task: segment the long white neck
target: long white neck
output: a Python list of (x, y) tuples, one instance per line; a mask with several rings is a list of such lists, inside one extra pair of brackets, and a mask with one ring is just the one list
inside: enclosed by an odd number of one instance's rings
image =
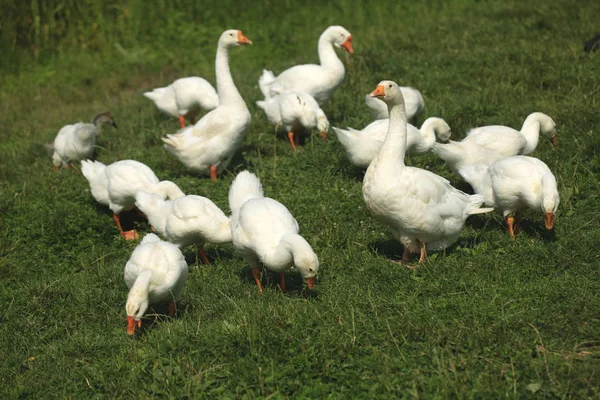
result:
[(164, 180), (166, 181), (162, 181), (155, 185), (152, 191), (160, 196), (164, 199), (168, 199), (173, 200), (185, 196), (183, 192), (176, 184), (170, 181)]
[(528, 116), (524, 123), (522, 127), (521, 132), (524, 136), (527, 142), (527, 144), (523, 153), (525, 155), (531, 154), (535, 150), (539, 142), (540, 126), (539, 116), (534, 113)]
[(307, 241), (299, 235), (294, 233), (288, 233), (282, 237), (279, 244), (272, 253), (268, 254), (265, 260), (265, 263), (276, 268), (283, 268), (294, 262), (294, 260), (302, 254), (311, 253), (314, 252)]
[(389, 124), (387, 133), (383, 144), (375, 160), (378, 164), (390, 161), (394, 162), (396, 165), (399, 161), (403, 167), (407, 143), (407, 126), (406, 113), (404, 103), (389, 105)]
[(146, 270), (141, 271), (130, 290), (129, 297), (133, 297), (134, 296), (143, 299), (148, 299), (148, 292), (150, 283), (152, 276), (152, 271), (148, 269), (144, 269)]
[(341, 78), (343, 79), (345, 72), (344, 66), (342, 62), (337, 55), (333, 45), (331, 41), (329, 32), (325, 31), (320, 37), (318, 43), (318, 50), (320, 61), (321, 66), (336, 73), (341, 74)]
[(233, 81), (229, 65), (229, 48), (219, 42), (217, 49), (215, 65), (216, 73), (217, 90), (219, 99), (219, 105), (229, 105), (239, 103), (243, 103), (245, 104)]
[(430, 118), (425, 120), (421, 127), (420, 131), (423, 136), (425, 151), (432, 149), (436, 141), (436, 129), (438, 129), (438, 122), (434, 119)]

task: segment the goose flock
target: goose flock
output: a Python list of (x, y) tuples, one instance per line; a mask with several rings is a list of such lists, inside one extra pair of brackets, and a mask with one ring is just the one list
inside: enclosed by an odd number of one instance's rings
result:
[[(468, 217), (494, 211), (504, 214), (511, 239), (518, 233), (523, 212), (529, 209), (544, 213), (546, 229), (553, 229), (555, 216), (560, 200), (555, 177), (545, 163), (528, 155), (535, 151), (541, 135), (556, 145), (556, 123), (548, 116), (537, 111), (527, 117), (520, 131), (506, 126), (486, 126), (472, 129), (461, 142), (451, 141), (451, 128), (442, 118), (430, 117), (418, 128), (407, 122), (424, 111), (423, 97), (417, 89), (401, 86), (390, 80), (382, 80), (366, 97), (366, 105), (375, 120), (361, 130), (332, 127), (351, 163), (365, 170), (362, 191), (366, 206), (376, 220), (390, 228), (393, 235), (404, 247), (401, 263), (411, 268), (411, 254), (418, 254), (418, 264), (426, 260), (428, 251), (442, 250), (456, 242)], [(310, 288), (314, 287), (320, 260), (307, 240), (301, 236), (298, 223), (286, 206), (264, 195), (260, 179), (248, 170), (238, 173), (229, 190), (230, 217), (208, 198), (185, 193), (173, 182), (159, 179), (149, 167), (137, 160), (121, 160), (108, 165), (94, 160), (96, 138), (104, 125), (117, 126), (110, 112), (96, 115), (90, 124), (80, 123), (63, 127), (55, 137), (52, 160), (55, 170), (80, 160), (81, 172), (88, 181), (93, 199), (111, 210), (120, 235), (127, 240), (136, 240), (140, 235), (134, 230), (123, 231), (119, 213), (134, 209), (147, 218), (154, 232), (147, 234), (133, 252), (124, 269), (124, 278), (130, 290), (127, 300), (128, 334), (132, 335), (150, 304), (166, 302), (172, 317), (188, 276), (188, 267), (180, 249), (194, 244), (203, 263), (210, 263), (203, 249), (204, 243), (221, 244), (230, 242), (249, 265), (260, 293), (262, 267), (280, 273), (280, 290), (285, 291), (285, 271), (290, 267), (297, 269)], [(180, 130), (162, 138), (164, 148), (193, 173), (207, 175), (214, 181), (226, 169), (250, 129), (251, 114), (231, 75), (228, 54), (233, 47), (253, 44), (240, 30), (225, 30), (218, 39), (216, 55), (216, 91), (204, 77), (189, 77), (178, 79), (169, 85), (143, 94), (163, 112), (179, 120)], [(296, 65), (277, 75), (265, 69), (257, 82), (264, 99), (256, 103), (276, 130), (285, 129), (292, 148), (298, 150), (300, 135), (317, 129), (325, 141), (331, 124), (322, 108), (344, 81), (345, 68), (336, 51), (337, 46), (352, 55), (351, 33), (341, 26), (329, 26), (318, 39), (319, 64)], [(453, 187), (448, 180), (430, 171), (405, 164), (405, 156), (430, 152), (435, 153), (455, 172), (471, 185), (476, 194), (467, 194)], [(207, 113), (196, 122), (202, 111)]]

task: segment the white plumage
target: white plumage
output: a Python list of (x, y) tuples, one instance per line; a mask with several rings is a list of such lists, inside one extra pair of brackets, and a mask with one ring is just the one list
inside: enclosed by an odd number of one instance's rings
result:
[(514, 238), (515, 233), (518, 233), (521, 215), (527, 208), (544, 213), (546, 221), (546, 229), (552, 229), (554, 225), (554, 215), (560, 203), (560, 199), (557, 187), (556, 179), (546, 164), (537, 158), (525, 156), (511, 156), (494, 163), (488, 167), (484, 165), (468, 165), (460, 167), (458, 172), (473, 188), (475, 192), (484, 195), (486, 206), (493, 207), (506, 218), (510, 236)]
[[(334, 127), (332, 128), (343, 146), (350, 161), (354, 165), (363, 168), (367, 168), (379, 152), (387, 134), (389, 123), (389, 119), (380, 119), (371, 123), (361, 130), (356, 130), (352, 128), (345, 130)], [(451, 129), (443, 119), (432, 117), (424, 121), (420, 129), (410, 124), (407, 125), (407, 142), (406, 153), (412, 155), (423, 154), (432, 149), (437, 139), (441, 141), (448, 141), (451, 135)]]
[(548, 116), (542, 113), (536, 112), (529, 115), (525, 121), (520, 131), (504, 126), (486, 126), (472, 129), (463, 140), (459, 142), (451, 141), (446, 144), (436, 144), (432, 150), (449, 165), (456, 172), (462, 165), (475, 165), (479, 164), (490, 165), (494, 162), (510, 156), (531, 154), (536, 149), (540, 134), (552, 141), (553, 145), (556, 145), (556, 135), (555, 122)]
[(136, 325), (141, 327), (141, 320), (149, 305), (164, 302), (168, 303), (170, 317), (174, 316), (176, 303), (180, 301), (183, 288), (188, 276), (188, 266), (182, 253), (175, 245), (162, 241), (154, 234), (150, 233), (146, 235), (142, 241), (134, 250), (124, 269), (124, 278), (129, 290), (126, 306), (126, 310), (128, 318), (128, 335), (134, 335)]
[(409, 252), (421, 252), (420, 262), (426, 258), (426, 248), (434, 249), (442, 249), (454, 243), (458, 238), (467, 217), (472, 214), (490, 211), (492, 209), (478, 209), (484, 200), (482, 195), (468, 195), (452, 187), (447, 180), (431, 172), (417, 168), (405, 166), (404, 161), (407, 137), (407, 125), (402, 93), (393, 81), (382, 81), (373, 93), (389, 105), (390, 120), (387, 135), (379, 153), (368, 168), (363, 181), (363, 195), (368, 208), (376, 219), (391, 228), (394, 235), (404, 246), (403, 261), (407, 260)]
[(229, 201), (232, 214), (231, 221), (232, 239), (235, 248), (251, 266), (255, 280), (262, 293), (262, 288), (260, 282), (260, 266), (261, 262), (268, 269), (282, 273), (281, 288), (285, 291), (285, 285), (283, 272), (291, 265), (295, 266), (306, 280), (311, 289), (319, 267), (318, 258), (306, 240), (299, 235), (299, 228), (298, 224), (288, 209), (283, 205), (275, 200), (264, 196), (260, 181), (255, 175), (245, 170), (238, 174), (231, 186), (229, 194)]
[(318, 42), (318, 49), (320, 65), (308, 64), (294, 66), (284, 71), (276, 77), (270, 70), (264, 70), (259, 80), (259, 86), (266, 99), (287, 92), (305, 92), (311, 94), (321, 107), (328, 101), (333, 93), (342, 84), (345, 74), (344, 65), (336, 54), (334, 47), (342, 47), (349, 53), (353, 53), (351, 42), (352, 36), (346, 29), (340, 26), (329, 26), (321, 35)]

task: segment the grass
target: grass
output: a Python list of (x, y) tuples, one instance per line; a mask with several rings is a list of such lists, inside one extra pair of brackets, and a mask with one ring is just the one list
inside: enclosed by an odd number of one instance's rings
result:
[[(0, 36), (3, 54), (0, 100), (0, 390), (1, 398), (116, 398), (181, 397), (242, 398), (269, 397), (392, 398), (589, 398), (600, 397), (600, 273), (597, 247), (600, 242), (598, 103), (599, 54), (584, 54), (583, 43), (596, 31), (600, 5), (560, 1), (379, 3), (339, 0), (327, 5), (277, 1), (248, 5), (227, 1), (145, 3), (132, 0), (117, 3), (49, 2), (5, 7)], [(283, 137), (276, 138), (254, 101), (259, 99), (257, 80), (263, 67), (279, 72), (294, 64), (317, 61), (316, 40), (326, 26), (343, 24), (353, 35), (356, 54), (346, 59), (347, 79), (324, 109), (334, 126), (364, 127), (370, 119), (362, 97), (384, 78), (417, 87), (425, 96), (426, 110), (419, 123), (429, 116), (444, 117), (459, 140), (470, 127), (497, 123), (517, 127), (531, 111), (543, 111), (558, 123), (559, 148), (541, 142), (534, 155), (545, 161), (556, 174), (562, 199), (554, 237), (543, 230), (543, 215), (528, 212), (523, 233), (511, 242), (499, 215), (471, 217), (457, 245), (413, 271), (385, 261), (402, 252), (388, 230), (372, 220), (361, 199), (362, 172), (351, 166), (335, 137), (323, 143), (315, 132), (299, 152), (293, 154)], [(262, 296), (258, 293), (247, 266), (230, 245), (206, 247), (212, 266), (195, 266), (192, 248), (184, 250), (192, 269), (177, 316), (171, 321), (160, 308), (146, 318), (143, 332), (133, 339), (126, 336), (124, 266), (136, 244), (121, 240), (108, 210), (94, 203), (84, 177), (68, 170), (55, 173), (43, 144), (51, 142), (61, 125), (87, 119), (108, 108), (113, 112), (120, 129), (106, 129), (98, 142), (98, 159), (106, 163), (131, 158), (147, 163), (161, 179), (174, 180), (186, 193), (204, 195), (228, 212), (227, 190), (236, 173), (247, 168), (260, 176), (267, 194), (289, 207), (321, 260), (321, 269), (316, 291), (304, 290), (298, 274), (289, 274), (290, 294), (280, 294), (271, 275)], [(255, 45), (231, 52), (233, 77), (253, 114), (252, 127), (240, 153), (218, 183), (189, 173), (161, 147), (160, 137), (177, 129), (177, 122), (161, 115), (140, 93), (186, 75), (201, 75), (214, 82), (214, 44), (222, 29), (241, 28)], [(459, 188), (465, 186), (433, 155), (411, 158), (411, 163), (446, 177)], [(140, 232), (149, 232), (147, 224), (139, 223)]]

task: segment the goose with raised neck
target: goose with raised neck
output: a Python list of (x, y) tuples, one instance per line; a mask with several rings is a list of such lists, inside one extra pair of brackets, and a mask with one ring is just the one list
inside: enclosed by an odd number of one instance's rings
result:
[(240, 146), (250, 126), (251, 115), (233, 80), (229, 65), (229, 48), (253, 43), (238, 30), (228, 30), (222, 33), (218, 42), (215, 62), (217, 81), (217, 88), (219, 99), (219, 106), (208, 113), (194, 125), (162, 138), (165, 148), (184, 164), (190, 170), (197, 173), (210, 175), (212, 180), (216, 180), (218, 174), (224, 170), (231, 161), (235, 152)]
[(473, 214), (492, 211), (492, 209), (479, 209), (484, 200), (482, 195), (468, 195), (452, 187), (447, 180), (429, 171), (404, 165), (407, 136), (407, 123), (403, 97), (396, 83), (383, 80), (371, 94), (387, 102), (389, 110), (390, 120), (386, 137), (380, 151), (368, 168), (363, 181), (363, 197), (368, 208), (376, 219), (391, 228), (394, 235), (404, 246), (403, 263), (408, 262), (409, 253), (420, 252), (419, 262), (426, 260), (427, 248), (434, 250), (443, 249), (456, 241), (467, 217)]
[(527, 155), (532, 153), (537, 147), (540, 135), (546, 137), (555, 147), (557, 142), (556, 135), (556, 125), (552, 118), (540, 112), (534, 112), (527, 117), (520, 131), (506, 126), (497, 125), (474, 128), (468, 132), (466, 138), (459, 142), (451, 141), (446, 144), (436, 144), (432, 150), (447, 163), (450, 168), (456, 171), (464, 165), (489, 165), (504, 158), (519, 155)]
[(324, 105), (330, 98), (333, 93), (342, 83), (345, 75), (345, 68), (335, 51), (334, 46), (343, 48), (348, 53), (354, 52), (351, 42), (353, 36), (344, 28), (340, 26), (329, 26), (321, 35), (318, 42), (318, 50), (320, 65), (312, 64), (297, 65), (284, 71), (276, 77), (271, 70), (264, 70), (259, 80), (259, 86), (266, 99), (287, 92), (306, 92), (313, 96), (320, 106)]

